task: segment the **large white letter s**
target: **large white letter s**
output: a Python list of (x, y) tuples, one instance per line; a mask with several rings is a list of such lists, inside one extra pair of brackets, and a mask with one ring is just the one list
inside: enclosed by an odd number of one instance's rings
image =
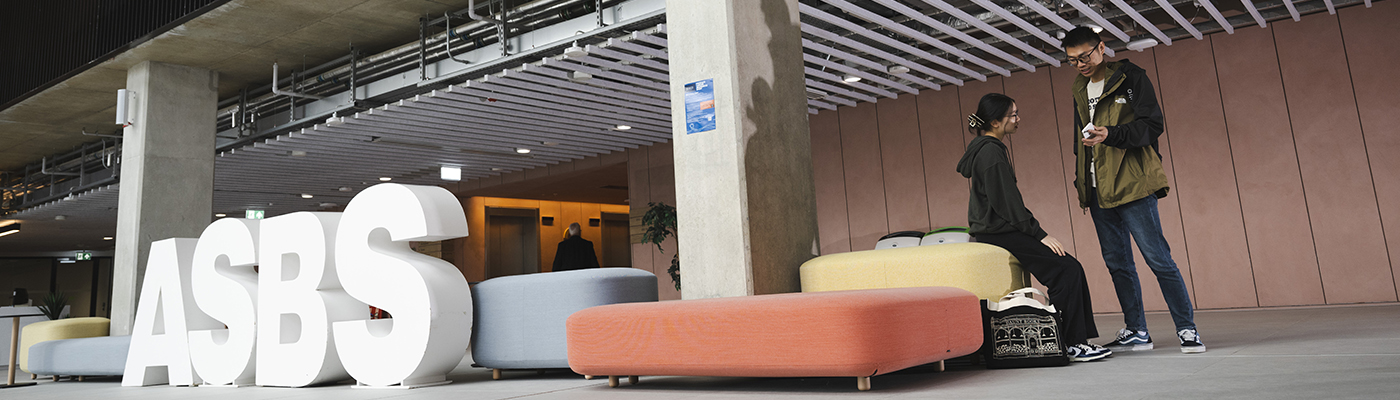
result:
[(472, 324), (472, 307), (468, 284), (459, 271), (450, 263), (411, 251), (409, 241), (436, 241), (467, 236), (465, 213), (455, 196), (440, 187), (380, 184), (361, 191), (347, 206), (338, 229), (335, 251), (337, 273), (346, 292), (354, 298), (390, 312), (392, 319), (336, 322), (332, 324), (336, 348), (347, 371), (363, 385), (378, 386), (395, 385), (413, 386), (444, 382), (447, 373), (460, 362), (469, 343)]

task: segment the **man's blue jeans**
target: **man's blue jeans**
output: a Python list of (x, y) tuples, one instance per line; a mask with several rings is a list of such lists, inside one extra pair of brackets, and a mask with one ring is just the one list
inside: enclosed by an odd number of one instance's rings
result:
[(1136, 242), (1147, 263), (1156, 277), (1177, 329), (1196, 329), (1193, 318), (1193, 309), (1188, 292), (1178, 268), (1172, 258), (1168, 244), (1162, 232), (1156, 195), (1149, 196), (1111, 209), (1099, 209), (1097, 198), (1091, 198), (1090, 212), (1095, 225), (1104, 259), (1113, 281), (1118, 299), (1124, 314), (1125, 328), (1140, 331), (1147, 331), (1140, 285), (1129, 238)]

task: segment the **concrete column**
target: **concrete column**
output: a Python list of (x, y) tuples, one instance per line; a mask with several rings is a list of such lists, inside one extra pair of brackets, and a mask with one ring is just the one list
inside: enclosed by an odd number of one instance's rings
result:
[[(667, 0), (679, 244), (683, 298), (709, 298), (799, 291), (799, 265), (814, 256), (817, 234), (812, 167), (797, 0)], [(716, 121), (715, 130), (686, 134), (685, 84), (713, 78)]]
[(212, 201), (215, 136), (214, 120), (217, 107), (218, 73), (204, 69), (146, 61), (129, 69), (126, 89), (136, 93), (129, 114), (132, 125), (124, 129), (117, 231), (112, 294), (111, 335), (130, 335), (151, 242), (173, 237), (197, 238), (212, 219)]

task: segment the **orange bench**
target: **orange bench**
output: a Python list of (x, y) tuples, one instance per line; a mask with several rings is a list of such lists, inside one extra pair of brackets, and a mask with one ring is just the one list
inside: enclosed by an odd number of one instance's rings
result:
[(870, 377), (925, 364), (941, 361), (974, 353), (984, 341), (978, 297), (965, 290), (947, 287), (920, 287), (785, 294), (597, 306), (577, 312), (567, 319), (567, 349), (570, 368), (586, 376), (609, 376), (609, 386), (617, 387), (620, 375), (628, 377), (632, 384), (641, 376), (823, 377), (856, 377), (859, 390), (869, 390)]

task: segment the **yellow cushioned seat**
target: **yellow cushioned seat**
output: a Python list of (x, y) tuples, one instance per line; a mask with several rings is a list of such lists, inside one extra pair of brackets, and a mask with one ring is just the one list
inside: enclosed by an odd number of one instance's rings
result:
[(1029, 286), (1030, 278), (1019, 266), (1019, 262), (1006, 249), (983, 243), (950, 243), (944, 244), (842, 253), (820, 256), (805, 263), (799, 268), (802, 292), (934, 286), (946, 286), (964, 289), (983, 299), (998, 299), (1011, 291)]
[(109, 335), (110, 319), (99, 317), (84, 317), (82, 318), (69, 318), (32, 323), (23, 327), (18, 352), (18, 362), (20, 369), (28, 372), (28, 351), (31, 346), (45, 341), (105, 336)]

